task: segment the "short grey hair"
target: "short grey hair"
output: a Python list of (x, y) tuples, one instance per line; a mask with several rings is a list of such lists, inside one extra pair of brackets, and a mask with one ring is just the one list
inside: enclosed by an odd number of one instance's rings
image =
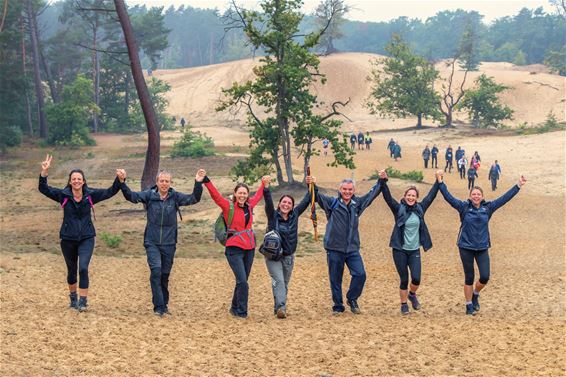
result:
[(340, 183), (339, 185), (340, 189), (344, 184), (349, 184), (351, 183), (355, 187), (356, 184), (354, 179), (346, 178), (347, 179), (343, 179)]
[(172, 174), (168, 171), (163, 169), (159, 171), (156, 177), (156, 181), (158, 181), (160, 176), (165, 175), (169, 176), (170, 180), (172, 178)]

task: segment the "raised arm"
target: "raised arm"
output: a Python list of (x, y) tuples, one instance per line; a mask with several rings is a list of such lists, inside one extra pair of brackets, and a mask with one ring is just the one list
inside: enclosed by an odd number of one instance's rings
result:
[(519, 192), (521, 187), (526, 183), (526, 178), (523, 176), (521, 176), (518, 183), (515, 185), (503, 195), (488, 204), (490, 207), (492, 213), (496, 211), (496, 210), (500, 208), (508, 202)]
[(178, 206), (186, 206), (198, 203), (201, 198), (203, 189), (202, 186), (202, 182), (206, 174), (205, 169), (199, 169), (195, 177), (195, 180), (193, 192), (190, 194), (185, 194), (177, 191), (176, 201)]
[(254, 208), (257, 204), (263, 197), (265, 187), (269, 187), (271, 178), (270, 176), (263, 176), (261, 180), (261, 184), (256, 192), (253, 197), (251, 197), (248, 201), (251, 208)]
[(441, 192), (445, 200), (454, 208), (459, 211), (466, 205), (466, 201), (461, 201), (452, 196), (448, 190), (446, 185), (443, 181), (443, 171), (439, 169), (436, 173), (436, 177), (440, 192)]
[(421, 204), (423, 208), (423, 210), (425, 213), (435, 199), (437, 195), (439, 188), (439, 184), (436, 180), (426, 197), (422, 200)]
[(299, 216), (308, 208), (311, 203), (312, 199), (309, 187), (311, 183), (315, 186), (314, 187), (315, 198), (318, 191), (318, 190), (315, 184), (316, 184), (316, 179), (315, 177), (307, 176), (306, 179), (307, 187), (307, 191), (305, 195), (301, 201), (297, 204), (293, 210), (297, 215), (298, 216)]
[(46, 158), (41, 164), (42, 168), (39, 179), (39, 183), (38, 188), (40, 192), (49, 198), (60, 203), (62, 200), (62, 189), (55, 188), (48, 186), (47, 181), (48, 171), (53, 158), (51, 155), (47, 154)]
[(268, 188), (264, 188), (263, 191), (263, 195), (265, 206), (265, 211), (268, 222), (268, 231), (274, 229), (276, 221), (275, 216), (276, 216), (271, 192)]
[(90, 195), (93, 203), (97, 203), (110, 198), (117, 194), (120, 190), (123, 184), (120, 180), (117, 175), (113, 183), (109, 188), (105, 189), (91, 189)]
[(214, 202), (224, 211), (228, 211), (230, 207), (230, 201), (221, 195), (213, 184), (208, 177), (205, 177), (203, 181), (205, 186), (209, 192), (210, 195)]
[(358, 212), (361, 216), (361, 214), (375, 199), (380, 193), (382, 189), (381, 182), (382, 181), (378, 180), (368, 193), (358, 199), (359, 205), (358, 209), (359, 208)]

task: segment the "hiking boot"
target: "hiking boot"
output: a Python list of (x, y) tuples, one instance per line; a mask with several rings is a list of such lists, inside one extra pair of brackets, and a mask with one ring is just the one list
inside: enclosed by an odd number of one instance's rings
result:
[(352, 313), (357, 314), (361, 314), (361, 309), (360, 311), (359, 305), (358, 305), (356, 300), (348, 300), (348, 304), (350, 307)]
[(154, 310), (153, 314), (156, 316), (163, 317), (164, 313), (163, 311), (159, 310)]
[(277, 318), (281, 319), (285, 319), (287, 315), (286, 316), (286, 312), (284, 308), (279, 308), (276, 314)]
[(402, 315), (406, 315), (410, 314), (408, 304), (406, 303), (402, 303), (401, 306), (400, 310)]
[(74, 309), (78, 309), (78, 297), (76, 292), (73, 292), (69, 294), (70, 301), (69, 308)]
[(416, 294), (413, 294), (409, 293), (408, 298), (411, 303), (413, 309), (415, 310), (419, 310), (421, 307), (421, 306)]
[(475, 292), (472, 297), (472, 301), (473, 309), (476, 311), (480, 311), (479, 296), (479, 294), (475, 294)]
[(87, 297), (82, 296), (79, 298), (78, 305), (78, 310), (79, 312), (83, 312), (87, 310), (88, 305), (87, 301)]
[(474, 309), (473, 304), (466, 304), (466, 315), (469, 315), (474, 316), (475, 314), (476, 313)]

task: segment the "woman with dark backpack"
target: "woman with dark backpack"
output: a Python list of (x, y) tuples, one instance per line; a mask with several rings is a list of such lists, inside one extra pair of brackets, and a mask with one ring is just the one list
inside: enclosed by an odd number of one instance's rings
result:
[[(88, 308), (87, 300), (89, 284), (88, 268), (94, 249), (96, 232), (91, 217), (91, 210), (94, 215), (94, 204), (110, 198), (120, 191), (121, 184), (118, 175), (109, 189), (95, 189), (88, 187), (83, 171), (79, 169), (73, 169), (69, 174), (67, 185), (62, 189), (52, 187), (47, 184), (48, 173), (53, 157), (48, 154), (42, 164), (42, 168), (39, 180), (39, 191), (49, 198), (59, 203), (63, 210), (63, 221), (60, 231), (60, 244), (67, 268), (67, 281), (69, 289), (70, 308), (76, 309), (82, 312)], [(79, 295), (77, 295), (77, 268), (79, 277)]]
[(220, 194), (209, 178), (205, 177), (203, 181), (213, 200), (222, 210), (224, 220), (228, 227), (228, 237), (225, 244), (225, 255), (236, 279), (236, 283), (231, 304), (230, 313), (234, 316), (247, 319), (248, 311), (248, 299), (249, 291), (248, 278), (252, 268), (255, 251), (255, 236), (252, 229), (253, 219), (253, 209), (263, 197), (264, 188), (269, 186), (271, 178), (265, 175), (261, 180), (261, 184), (253, 197), (249, 198), (249, 187), (243, 183), (238, 183), (233, 191), (233, 199), (226, 199)]
[[(521, 176), (517, 184), (502, 196), (490, 202), (485, 202), (483, 191), (480, 187), (474, 186), (470, 191), (469, 200), (463, 201), (454, 198), (449, 192), (441, 174), (436, 177), (440, 190), (445, 200), (455, 209), (459, 212), (461, 224), (457, 242), (464, 271), (465, 277), (464, 291), (466, 303), (466, 315), (473, 315), (480, 310), (479, 293), (486, 285), (490, 276), (490, 260), (488, 251), (491, 246), (489, 231), (489, 222), (494, 212), (512, 199), (526, 182), (526, 178)], [(474, 287), (474, 259), (477, 264), (480, 276)]]
[[(395, 224), (391, 236), (389, 245), (393, 250), (393, 259), (400, 278), (400, 290), (401, 314), (405, 315), (409, 314), (408, 299), (414, 310), (419, 310), (421, 306), (416, 294), (421, 282), (421, 261), (420, 246), (427, 252), (432, 246), (432, 241), (424, 219), (424, 215), (434, 200), (438, 192), (439, 184), (435, 182), (428, 194), (421, 202), (417, 202), (419, 195), (419, 191), (415, 186), (411, 186), (406, 190), (402, 199), (398, 202), (393, 198), (387, 185), (387, 174), (383, 169), (379, 174), (383, 197), (395, 217)], [(411, 275), (410, 290), (409, 287), (409, 270)]]
[[(272, 287), (274, 299), (274, 313), (279, 319), (283, 319), (287, 317), (286, 307), (288, 287), (294, 265), (295, 253), (297, 247), (298, 237), (298, 222), (301, 215), (308, 207), (311, 200), (310, 190), (296, 207), (294, 198), (290, 195), (282, 195), (278, 203), (277, 210), (274, 206), (270, 190), (267, 186), (264, 190), (265, 211), (268, 221), (267, 232), (276, 231), (280, 238), (281, 242), (281, 254), (274, 256), (265, 254), (265, 260), (268, 271), (272, 280)], [(307, 185), (316, 181), (309, 176), (306, 180)]]

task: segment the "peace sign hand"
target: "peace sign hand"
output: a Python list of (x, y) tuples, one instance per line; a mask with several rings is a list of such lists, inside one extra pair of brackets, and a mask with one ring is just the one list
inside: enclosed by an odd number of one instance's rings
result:
[(44, 178), (45, 177), (48, 175), (48, 171), (50, 167), (53, 158), (54, 157), (48, 154), (47, 153), (45, 160), (42, 162), (41, 163), (42, 169), (41, 174)]

